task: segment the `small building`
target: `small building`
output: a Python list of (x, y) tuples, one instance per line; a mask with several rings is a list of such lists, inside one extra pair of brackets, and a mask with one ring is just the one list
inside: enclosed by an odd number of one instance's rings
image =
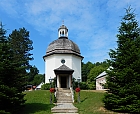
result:
[(49, 83), (49, 79), (51, 78), (52, 79), (56, 78), (56, 87), (61, 88), (70, 88), (72, 85), (72, 80), (74, 77), (77, 81), (77, 79), (82, 79), (81, 76), (81, 62), (83, 58), (83, 56), (81, 56), (80, 50), (78, 46), (78, 45), (68, 38), (68, 30), (66, 26), (64, 25), (62, 25), (58, 30), (58, 39), (55, 40), (50, 43), (47, 49), (46, 54), (43, 58), (45, 62), (45, 83)]
[(96, 90), (105, 90), (104, 86), (106, 82), (106, 80), (107, 74), (105, 70), (104, 72), (103, 72), (96, 77)]
[(45, 83), (43, 82), (42, 82), (34, 89), (36, 90), (40, 90), (42, 85)]

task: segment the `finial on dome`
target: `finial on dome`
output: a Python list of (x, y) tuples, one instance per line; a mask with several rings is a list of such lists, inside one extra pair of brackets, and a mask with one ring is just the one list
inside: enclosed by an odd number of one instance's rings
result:
[(58, 30), (58, 37), (68, 37), (68, 30), (66, 26), (64, 25), (64, 21), (62, 21), (62, 26), (60, 26), (60, 28)]
[(64, 25), (64, 19), (62, 22), (62, 25)]

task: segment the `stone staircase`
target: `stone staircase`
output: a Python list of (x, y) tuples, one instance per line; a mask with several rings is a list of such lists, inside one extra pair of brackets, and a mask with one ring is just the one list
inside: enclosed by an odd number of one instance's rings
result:
[(54, 114), (67, 114), (65, 113), (72, 114), (78, 114), (78, 109), (75, 107), (74, 107), (72, 103), (73, 103), (72, 98), (72, 94), (70, 90), (71, 89), (60, 88), (59, 87), (56, 95), (57, 101), (56, 106), (51, 109), (51, 112)]
[(72, 95), (70, 89), (60, 88), (58, 89), (57, 98), (57, 103), (73, 103), (72, 100)]

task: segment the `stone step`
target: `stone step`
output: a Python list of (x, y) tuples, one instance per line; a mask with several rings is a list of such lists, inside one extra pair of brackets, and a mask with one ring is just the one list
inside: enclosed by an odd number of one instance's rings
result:
[(71, 98), (73, 96), (69, 96), (61, 95), (57, 95), (58, 98)]
[(69, 101), (73, 99), (71, 98), (57, 98), (57, 100), (63, 100), (61, 101), (68, 100)]
[(59, 101), (72, 101), (72, 98), (67, 99), (63, 98), (59, 98), (59, 99), (56, 100)]
[(73, 94), (69, 93), (58, 93), (57, 96), (71, 96)]
[(72, 97), (57, 97), (58, 100), (72, 100)]
[(57, 99), (57, 101), (72, 101), (72, 99), (65, 99), (61, 98), (63, 99)]
[(52, 113), (62, 113), (60, 114), (65, 113), (77, 113), (78, 111), (77, 110), (67, 109), (56, 109), (58, 110), (54, 109), (56, 110), (51, 110)]
[(57, 96), (63, 97), (61, 96), (66, 97), (64, 96), (68, 97), (72, 96), (72, 94), (64, 93), (66, 94), (57, 94)]
[(58, 99), (62, 99), (63, 101), (63, 99), (67, 100), (68, 99), (72, 99), (72, 97), (64, 97), (66, 96), (60, 97), (60, 96), (56, 98)]
[(72, 99), (72, 95), (70, 89), (62, 88), (58, 88), (57, 97), (57, 103), (73, 103)]
[(59, 112), (61, 113), (52, 113), (55, 114), (79, 114), (75, 112), (71, 113), (73, 112), (63, 113)]
[(68, 93), (71, 93), (70, 89), (58, 89), (58, 92), (61, 92), (66, 93), (64, 92)]
[(77, 113), (78, 111), (78, 109), (76, 108), (52, 108), (51, 111), (53, 113)]
[(65, 92), (61, 91), (58, 91), (59, 94), (65, 94), (66, 93), (71, 94), (71, 92), (69, 92), (63, 91)]
[(69, 99), (73, 97), (71, 96), (58, 96), (56, 97), (61, 99), (62, 98), (66, 99), (67, 97)]
[(72, 95), (71, 94), (67, 95), (62, 94), (60, 95), (56, 95), (59, 97), (71, 97)]
[(55, 107), (51, 108), (51, 112), (54, 114), (78, 114), (78, 108), (76, 108), (73, 104), (71, 91), (68, 89), (59, 88), (57, 92), (57, 102)]
[(73, 103), (73, 101), (57, 101), (57, 103)]
[(60, 92), (56, 93), (59, 95), (63, 95), (70, 96), (71, 95), (71, 91), (70, 93), (66, 92)]

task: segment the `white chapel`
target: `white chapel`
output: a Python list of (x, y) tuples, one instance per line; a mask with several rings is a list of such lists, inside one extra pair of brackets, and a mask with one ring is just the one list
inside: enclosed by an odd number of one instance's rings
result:
[(81, 62), (83, 58), (83, 56), (81, 56), (80, 50), (78, 46), (78, 45), (68, 38), (68, 28), (63, 24), (58, 30), (58, 39), (55, 40), (50, 43), (47, 49), (46, 54), (43, 58), (45, 62), (45, 83), (49, 83), (49, 79), (52, 78), (56, 78), (56, 87), (61, 88), (70, 88), (72, 85), (72, 80), (74, 77), (77, 81), (78, 78), (82, 79), (81, 76)]

